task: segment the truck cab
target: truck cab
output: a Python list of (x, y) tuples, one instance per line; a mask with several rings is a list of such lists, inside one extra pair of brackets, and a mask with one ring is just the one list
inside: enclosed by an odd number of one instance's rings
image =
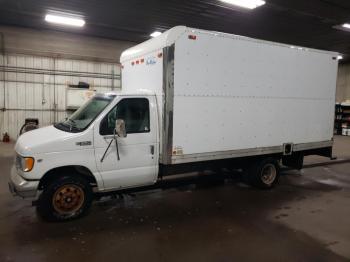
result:
[[(50, 210), (43, 211), (44, 215), (55, 214), (55, 218), (65, 218), (73, 210), (79, 210), (87, 194), (91, 194), (90, 189), (100, 192), (114, 191), (130, 187), (150, 185), (157, 181), (159, 148), (158, 120), (155, 96), (151, 94), (134, 94), (130, 95), (113, 93), (96, 95), (66, 120), (56, 124), (26, 133), (19, 137), (15, 147), (16, 155), (16, 165), (12, 168), (10, 186), (12, 192), (23, 197), (39, 198), (38, 205), (44, 206), (45, 194), (40, 194), (42, 189), (58, 180), (62, 182), (62, 177), (66, 176), (69, 181), (73, 178), (75, 186), (63, 184), (53, 190), (48, 199), (57, 199), (53, 203)], [(123, 122), (124, 135), (119, 137), (115, 130), (115, 126), (118, 121)], [(80, 184), (85, 184), (86, 192), (78, 188)]]

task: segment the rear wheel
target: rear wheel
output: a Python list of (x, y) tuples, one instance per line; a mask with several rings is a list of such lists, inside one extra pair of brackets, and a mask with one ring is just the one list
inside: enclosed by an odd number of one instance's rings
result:
[(83, 216), (89, 209), (91, 205), (93, 196), (92, 190), (90, 184), (84, 179), (80, 177), (63, 177), (55, 180), (46, 186), (45, 186), (43, 191), (39, 198), (37, 205), (37, 212), (42, 218), (48, 221), (64, 221), (74, 219)]
[(268, 158), (260, 160), (259, 160), (252, 164), (250, 167), (246, 168), (244, 176), (245, 176), (245, 180), (250, 184), (259, 188), (265, 189), (269, 189), (273, 187), (277, 182), (279, 177), (279, 165), (277, 160), (273, 158)]

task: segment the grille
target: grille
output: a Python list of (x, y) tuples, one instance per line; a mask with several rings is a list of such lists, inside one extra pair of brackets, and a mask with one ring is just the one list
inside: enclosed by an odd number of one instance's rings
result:
[(22, 168), (21, 165), (21, 157), (18, 155), (16, 155), (16, 159), (15, 162), (16, 168), (21, 169)]

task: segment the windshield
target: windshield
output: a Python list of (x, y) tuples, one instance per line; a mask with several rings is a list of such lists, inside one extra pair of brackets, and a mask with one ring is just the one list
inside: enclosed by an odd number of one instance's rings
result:
[(106, 108), (109, 103), (113, 100), (114, 96), (98, 97), (98, 96), (91, 99), (82, 106), (68, 118), (64, 121), (54, 125), (58, 129), (69, 132), (79, 132), (85, 130), (96, 117)]

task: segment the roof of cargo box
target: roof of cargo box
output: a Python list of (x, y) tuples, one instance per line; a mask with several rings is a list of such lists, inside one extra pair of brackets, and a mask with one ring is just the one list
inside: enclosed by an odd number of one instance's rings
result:
[(129, 60), (154, 51), (161, 49), (174, 43), (178, 37), (184, 33), (185, 33), (188, 28), (185, 26), (177, 26), (170, 29), (163, 33), (159, 36), (151, 39), (126, 50), (121, 54), (120, 61), (122, 63)]
[(251, 41), (273, 45), (280, 46), (302, 50), (302, 51), (323, 53), (336, 56), (340, 53), (334, 52), (314, 49), (284, 44), (262, 40), (252, 38), (248, 37), (230, 34), (219, 32), (209, 31), (198, 29), (191, 28), (184, 26), (177, 26), (170, 29), (163, 33), (159, 36), (139, 44), (126, 50), (121, 54), (120, 61), (122, 63), (158, 50), (171, 45), (183, 34), (187, 31), (204, 33), (211, 34), (218, 36), (245, 40), (247, 41)]

